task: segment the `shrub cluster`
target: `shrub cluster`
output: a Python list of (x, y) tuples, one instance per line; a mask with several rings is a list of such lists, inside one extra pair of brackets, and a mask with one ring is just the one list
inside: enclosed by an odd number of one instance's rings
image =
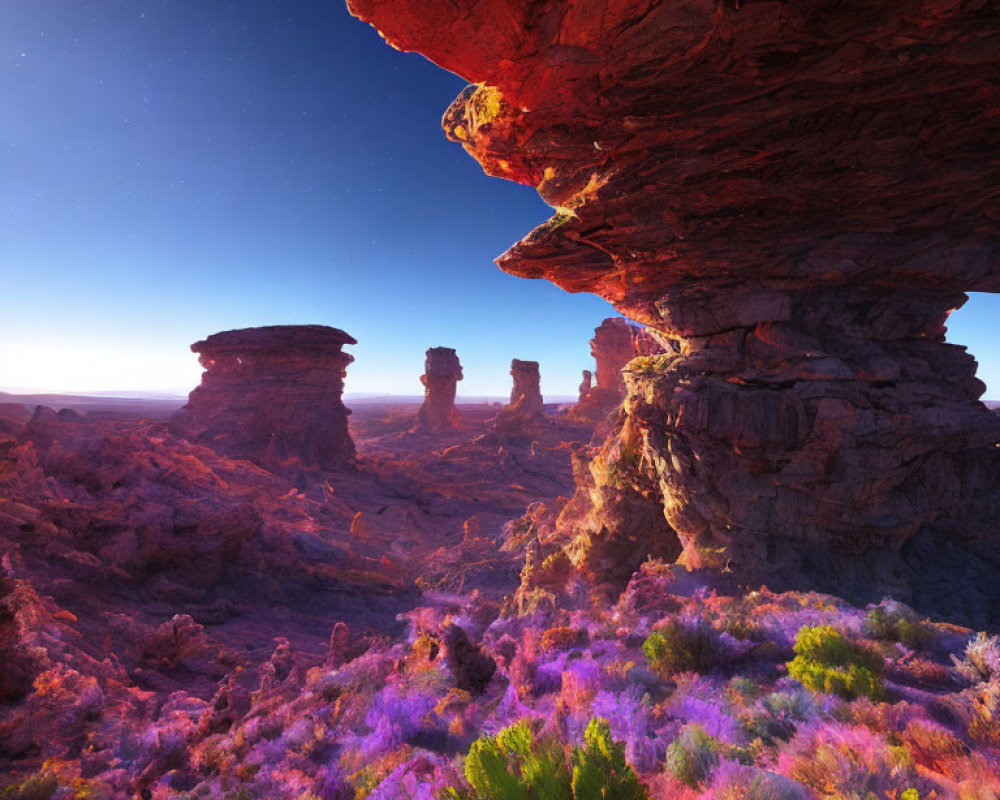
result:
[(823, 625), (812, 627), (802, 627), (796, 637), (794, 648), (796, 656), (787, 666), (789, 675), (812, 691), (835, 694), (846, 699), (861, 697), (879, 699), (883, 693), (883, 663), (879, 656), (848, 641), (841, 633), (831, 626)]
[(573, 747), (568, 765), (565, 748), (554, 739), (536, 738), (529, 723), (523, 720), (490, 737), (482, 737), (473, 743), (465, 761), (465, 776), (472, 791), (471, 795), (451, 786), (445, 792), (445, 797), (451, 800), (586, 800), (593, 798), (612, 800), (647, 800), (648, 794), (632, 768), (626, 763), (623, 744), (612, 741), (608, 721), (595, 717), (585, 730), (585, 748)]
[(899, 642), (913, 649), (921, 649), (931, 643), (935, 635), (933, 627), (922, 620), (912, 609), (901, 603), (890, 600), (885, 600), (878, 605), (871, 607), (867, 612), (863, 625), (863, 631), (865, 635), (876, 639)]
[(719, 665), (721, 648), (718, 633), (709, 623), (701, 619), (690, 621), (673, 619), (652, 632), (642, 645), (642, 651), (651, 668), (662, 675), (667, 676), (679, 672), (691, 671), (705, 674)]

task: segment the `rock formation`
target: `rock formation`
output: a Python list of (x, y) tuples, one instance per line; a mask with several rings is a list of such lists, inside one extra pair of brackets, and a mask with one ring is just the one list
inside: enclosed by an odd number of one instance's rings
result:
[(535, 361), (524, 361), (513, 358), (510, 373), (513, 379), (513, 384), (509, 404), (502, 409), (492, 423), (489, 432), (476, 440), (481, 443), (503, 441), (519, 438), (529, 438), (536, 434), (543, 417), (544, 404), (540, 389), (539, 363)]
[(523, 361), (516, 358), (512, 360), (510, 373), (513, 380), (513, 384), (508, 409), (516, 409), (518, 414), (526, 416), (535, 416), (541, 414), (543, 409), (543, 400), (540, 389), (540, 380), (539, 363), (535, 361)]
[[(990, 0), (890, 0), (880, 3), (797, 0), (793, 3), (642, 0), (593, 4), (570, 0), (349, 0), (350, 7), (400, 50), (415, 50), (473, 82), (445, 113), (445, 130), (492, 174), (534, 186), (558, 213), (498, 259), (505, 271), (600, 295), (671, 343), (668, 352), (632, 363), (625, 406), (631, 462), (650, 471), (665, 518), (692, 561), (722, 550), (726, 567), (747, 580), (834, 589), (855, 597), (892, 592), (967, 619), (999, 599), (995, 575), (1000, 425), (981, 403), (973, 358), (944, 339), (946, 317), (973, 291), (1000, 291), (1000, 163), (995, 156), (1000, 134), (1000, 12)], [(634, 538), (632, 550), (652, 548), (647, 535), (609, 520), (601, 536)]]
[(611, 411), (620, 406), (625, 396), (625, 386), (622, 371), (626, 364), (637, 355), (636, 340), (637, 329), (620, 316), (604, 320), (595, 330), (595, 335), (590, 341), (592, 355), (596, 363), (596, 384), (585, 395), (581, 392), (580, 400), (574, 410), (574, 415), (581, 418), (596, 420), (602, 419)]
[(424, 402), (418, 412), (413, 431), (434, 431), (460, 425), (460, 420), (455, 405), (457, 382), (463, 379), (462, 367), (455, 350), (451, 348), (437, 347), (426, 350), (425, 371), (420, 379), (425, 388)]
[(319, 325), (254, 327), (217, 333), (190, 346), (205, 369), (201, 384), (189, 395), (189, 402), (176, 416), (178, 426), (190, 440), (205, 444), (226, 456), (248, 459), (272, 468), (291, 460), (316, 469), (339, 469), (354, 462), (355, 450), (347, 426), (348, 411), (341, 399), (346, 368), (354, 358), (341, 350), (345, 344), (356, 344), (356, 340), (341, 330)]

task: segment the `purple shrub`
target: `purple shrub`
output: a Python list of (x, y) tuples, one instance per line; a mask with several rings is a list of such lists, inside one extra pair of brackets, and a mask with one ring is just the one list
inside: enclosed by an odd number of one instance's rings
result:
[(433, 728), (435, 721), (431, 713), (438, 700), (431, 694), (413, 691), (408, 692), (397, 686), (388, 686), (377, 694), (365, 718), (365, 724), (372, 730), (369, 734), (360, 738), (357, 743), (359, 754), (364, 760), (375, 758), (399, 747), (408, 742), (419, 732)]
[(882, 798), (897, 797), (907, 789), (916, 789), (920, 796), (927, 796), (931, 787), (917, 773), (905, 747), (890, 744), (886, 739), (864, 727), (831, 723), (821, 724), (814, 723), (802, 727), (791, 742), (779, 755), (778, 771), (824, 795), (845, 795)]
[(670, 704), (670, 713), (687, 724), (697, 724), (710, 736), (724, 743), (736, 743), (742, 740), (742, 732), (737, 720), (726, 712), (724, 704), (717, 699), (710, 696), (703, 698), (686, 692)]
[(560, 699), (570, 713), (577, 719), (590, 717), (590, 706), (593, 699), (601, 687), (601, 668), (591, 658), (572, 661), (561, 674)]
[(513, 724), (523, 718), (529, 718), (535, 714), (530, 707), (522, 701), (514, 684), (510, 683), (500, 701), (496, 706), (490, 718), (491, 727), (498, 730)]
[(322, 767), (313, 782), (309, 792), (321, 800), (354, 800), (355, 794), (354, 790), (340, 769), (335, 765), (330, 764)]
[(568, 657), (568, 653), (559, 653), (550, 661), (538, 664), (534, 672), (534, 694), (538, 696), (554, 692), (560, 691), (562, 684), (562, 675), (565, 670)]
[(410, 759), (393, 770), (368, 796), (369, 800), (438, 800), (447, 786), (453, 786), (459, 783), (460, 779), (451, 763), (442, 757), (421, 754)]
[(624, 742), (626, 760), (640, 773), (656, 770), (658, 760), (656, 744), (649, 734), (649, 723), (650, 709), (641, 696), (637, 687), (632, 687), (617, 695), (604, 691), (598, 692), (592, 703), (592, 712), (594, 716), (606, 719), (610, 726), (612, 736), (616, 741)]
[(700, 796), (699, 800), (814, 800), (815, 794), (805, 786), (798, 782), (782, 775), (729, 761), (723, 761), (713, 773), (711, 783), (706, 792)]

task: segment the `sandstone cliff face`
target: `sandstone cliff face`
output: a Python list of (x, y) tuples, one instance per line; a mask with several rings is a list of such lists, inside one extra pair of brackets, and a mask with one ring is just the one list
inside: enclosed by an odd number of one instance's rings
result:
[[(602, 295), (668, 343), (666, 353), (632, 362), (622, 428), (658, 489), (661, 510), (677, 540), (694, 563), (722, 550), (722, 564), (749, 580), (833, 588), (855, 597), (891, 590), (957, 614), (973, 614), (998, 592), (988, 577), (998, 564), (997, 496), (999, 427), (980, 402), (973, 358), (944, 340), (946, 315), (965, 301), (965, 291), (1000, 291), (1000, 165), (995, 156), (1000, 134), (1000, 9), (989, 0), (893, 0), (880, 4), (810, 0), (782, 3), (543, 0), (349, 0), (354, 13), (372, 22), (395, 47), (416, 50), (474, 82), (445, 114), (444, 127), (491, 174), (533, 185), (558, 213), (498, 260), (506, 271)], [(654, 549), (650, 536), (633, 536), (635, 550)], [(600, 536), (624, 535), (610, 518)]]
[(347, 428), (348, 409), (342, 404), (343, 380), (353, 357), (342, 352), (343, 345), (357, 342), (342, 330), (316, 325), (250, 328), (217, 333), (190, 346), (205, 369), (200, 386), (190, 394), (189, 402), (176, 417), (177, 424), (189, 439), (207, 445), (226, 456), (249, 459), (273, 469), (291, 460), (318, 469), (337, 469), (351, 464), (356, 453)]
[(432, 431), (459, 426), (460, 420), (455, 405), (457, 382), (463, 378), (461, 364), (454, 348), (437, 347), (426, 350), (425, 371), (420, 379), (425, 388), (425, 399), (417, 415), (414, 431)]

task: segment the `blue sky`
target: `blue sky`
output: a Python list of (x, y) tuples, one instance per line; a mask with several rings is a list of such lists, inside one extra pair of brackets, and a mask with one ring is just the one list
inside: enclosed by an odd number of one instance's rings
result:
[[(0, 324), (0, 388), (63, 391), (112, 390), (188, 391), (201, 373), (187, 345), (217, 330), (268, 324), (321, 323), (345, 329), (358, 339), (346, 391), (418, 394), (424, 349), (440, 345), (457, 347), (466, 371), (461, 393), (502, 395), (508, 391), (510, 358), (540, 360), (544, 393), (575, 394), (581, 369), (590, 366), (588, 339), (600, 320), (614, 312), (603, 300), (503, 274), (491, 260), (551, 213), (531, 189), (490, 178), (440, 131), (439, 117), (464, 83), (418, 56), (394, 51), (334, 0), (212, 0), (1, 0), (0, 13), (0, 262), (4, 301)], [(1000, 397), (1000, 353), (988, 332), (1000, 309), (996, 298), (977, 297), (953, 318), (952, 339), (971, 346), (983, 365), (981, 373)]]

